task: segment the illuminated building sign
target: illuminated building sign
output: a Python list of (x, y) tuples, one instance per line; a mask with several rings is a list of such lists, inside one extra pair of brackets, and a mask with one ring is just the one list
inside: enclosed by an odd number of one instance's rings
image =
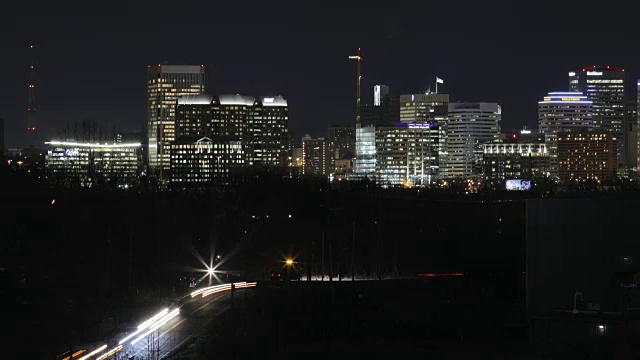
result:
[(571, 97), (573, 98), (561, 98), (562, 101), (581, 101), (581, 98), (575, 97)]
[(575, 72), (569, 72), (569, 76), (575, 76)]
[(264, 100), (262, 100), (266, 103), (272, 103), (274, 102), (274, 98), (264, 98)]
[(519, 132), (522, 134), (531, 134), (531, 130), (526, 130), (524, 129)]
[(587, 75), (590, 76), (602, 76), (603, 72), (599, 71), (587, 71)]
[(551, 101), (551, 98), (549, 97), (544, 97), (544, 101)]
[(505, 183), (505, 186), (506, 190), (530, 190), (531, 188), (531, 180), (527, 179), (507, 179)]

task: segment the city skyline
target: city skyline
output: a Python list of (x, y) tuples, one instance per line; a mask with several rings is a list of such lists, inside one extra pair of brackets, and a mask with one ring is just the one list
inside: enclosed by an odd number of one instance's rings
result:
[[(30, 62), (29, 44), (37, 45), (37, 88), (38, 122), (42, 138), (69, 123), (89, 119), (127, 131), (145, 129), (146, 109), (145, 71), (148, 64), (203, 64), (206, 69), (206, 92), (212, 94), (228, 94), (283, 95), (290, 103), (290, 125), (295, 139), (307, 133), (322, 137), (330, 124), (350, 125), (355, 123), (355, 63), (347, 59), (358, 47), (362, 47), (362, 84), (363, 104), (373, 104), (373, 86), (379, 84), (389, 85), (392, 95), (418, 93), (429, 87), (434, 90), (436, 76), (444, 80), (438, 90), (451, 96), (451, 101), (479, 101), (500, 103), (503, 111), (505, 130), (522, 127), (535, 128), (537, 123), (537, 101), (550, 91), (568, 91), (567, 73), (575, 69), (594, 64), (624, 67), (628, 71), (627, 90), (631, 99), (636, 80), (640, 75), (640, 61), (621, 33), (562, 32), (549, 29), (545, 32), (534, 32), (511, 17), (505, 17), (505, 26), (514, 32), (504, 31), (497, 25), (486, 26), (480, 31), (472, 30), (477, 21), (471, 11), (458, 13), (459, 18), (470, 23), (459, 32), (430, 32), (412, 23), (413, 16), (384, 15), (376, 8), (363, 11), (360, 22), (351, 23), (352, 10), (319, 12), (317, 18), (332, 15), (332, 28), (322, 27), (315, 17), (307, 19), (297, 18), (284, 23), (275, 14), (270, 22), (253, 22), (250, 14), (241, 22), (232, 16), (219, 25), (205, 19), (194, 19), (187, 37), (172, 31), (172, 24), (166, 22), (163, 31), (142, 31), (147, 23), (131, 14), (106, 17), (68, 15), (44, 35), (42, 30), (54, 21), (53, 17), (35, 16), (42, 27), (24, 31), (18, 17), (14, 28), (4, 29), (0, 46), (6, 55), (0, 61), (3, 83), (0, 87), (0, 118), (5, 119), (6, 147), (26, 146), (26, 115), (28, 66)], [(550, 36), (559, 39), (572, 39), (570, 48), (562, 41), (541, 45)], [(447, 24), (444, 19), (435, 19), (433, 28), (448, 29), (437, 25)], [(514, 15), (507, 7), (495, 15)], [(91, 92), (85, 89), (86, 81), (91, 81)], [(416, 50), (415, 43), (428, 44)], [(588, 46), (595, 43), (608, 44), (600, 47)], [(139, 32), (125, 33), (124, 29), (134, 29)], [(247, 47), (246, 40), (258, 39)], [(82, 33), (73, 30), (79, 27), (84, 29)], [(94, 84), (103, 75), (100, 85)]]

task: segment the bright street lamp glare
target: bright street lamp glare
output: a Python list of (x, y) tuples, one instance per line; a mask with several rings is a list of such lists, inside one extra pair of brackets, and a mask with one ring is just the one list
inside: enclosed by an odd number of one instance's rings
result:
[(287, 259), (286, 261), (286, 265), (293, 265), (293, 260), (291, 259)]
[(209, 268), (208, 270), (208, 274), (211, 275), (215, 274), (214, 273), (214, 269), (213, 268)]

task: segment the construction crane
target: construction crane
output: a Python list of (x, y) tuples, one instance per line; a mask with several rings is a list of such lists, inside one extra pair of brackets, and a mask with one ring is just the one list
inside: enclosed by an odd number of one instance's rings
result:
[(361, 48), (358, 48), (357, 55), (349, 56), (349, 60), (357, 60), (357, 79), (356, 84), (357, 82), (356, 97), (357, 97), (356, 102), (356, 124), (360, 124), (361, 118), (360, 120), (361, 100), (361, 63), (363, 58), (361, 55)]
[(35, 90), (35, 58), (33, 54), (35, 50), (35, 46), (32, 44), (30, 46), (31, 57), (31, 61), (29, 67), (28, 91), (27, 104), (27, 120), (26, 118), (28, 132), (32, 133), (37, 130), (36, 113)]

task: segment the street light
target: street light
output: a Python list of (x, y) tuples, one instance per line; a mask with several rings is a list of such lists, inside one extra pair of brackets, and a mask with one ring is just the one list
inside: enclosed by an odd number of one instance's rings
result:
[(286, 265), (288, 266), (292, 266), (294, 262), (293, 259), (286, 259)]

